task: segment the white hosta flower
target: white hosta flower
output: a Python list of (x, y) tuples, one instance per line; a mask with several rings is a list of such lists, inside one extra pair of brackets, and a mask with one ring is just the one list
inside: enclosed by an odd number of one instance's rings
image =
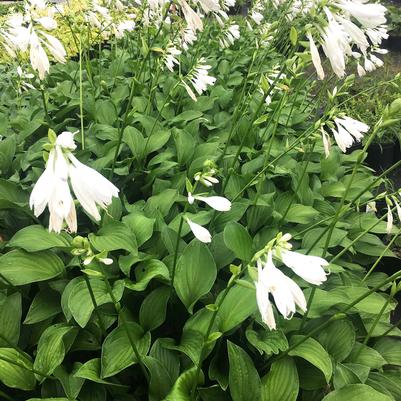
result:
[(65, 63), (67, 54), (63, 46), (59, 40), (53, 36), (48, 34), (43, 33), (47, 41), (45, 43), (51, 54), (54, 58), (57, 61), (61, 63)]
[(192, 195), (190, 192), (188, 195), (188, 202), (191, 204), (196, 200), (202, 201), (214, 209), (222, 212), (229, 211), (231, 208), (231, 202), (227, 199), (223, 197), (219, 196), (211, 196), (207, 197), (198, 195)]
[[(264, 284), (260, 279), (259, 281), (255, 282), (256, 293), (256, 297), (258, 308), (262, 318), (262, 321), (268, 326), (270, 330), (276, 330), (276, 324), (272, 305), (269, 299), (269, 287)], [(261, 267), (259, 271), (260, 277), (262, 273), (260, 271)]]
[(318, 75), (319, 79), (323, 80), (325, 76), (324, 71), (322, 67), (321, 61), (318, 48), (317, 48), (315, 43), (311, 34), (310, 33), (306, 36), (308, 36), (312, 61)]
[(79, 162), (71, 152), (76, 146), (71, 132), (64, 132), (57, 137), (54, 147), (50, 152), (45, 171), (38, 180), (33, 189), (30, 198), (30, 206), (36, 217), (42, 214), (47, 205), (50, 213), (49, 224), (49, 231), (61, 232), (64, 220), (71, 232), (77, 232), (77, 221), (75, 207), (71, 194), (68, 179), (70, 179), (73, 190), (83, 208), (96, 220), (100, 220), (100, 215), (97, 206), (105, 208), (112, 202), (112, 197), (118, 197), (118, 189), (97, 171)]
[(223, 31), (223, 35), (224, 35), (222, 39), (220, 39), (220, 45), (222, 48), (226, 48), (234, 44), (235, 40), (239, 39), (240, 37), (239, 25), (235, 24), (231, 25), (227, 28), (227, 29)]
[(326, 131), (325, 131), (323, 127), (321, 128), (323, 147), (324, 147), (325, 155), (326, 159), (329, 156), (331, 147), (330, 138)]
[(253, 11), (251, 14), (251, 19), (258, 25), (260, 25), (264, 17), (263, 16), (260, 12), (256, 11)]
[[(189, 74), (187, 78), (194, 88), (198, 95), (202, 95), (203, 92), (206, 91), (209, 85), (214, 85), (216, 78), (212, 77), (208, 75), (208, 70), (212, 67), (203, 63), (205, 62), (204, 58), (200, 58), (196, 66), (195, 65), (194, 71)], [(192, 99), (196, 101), (196, 97), (193, 91), (190, 89), (188, 84), (184, 83), (184, 86)]]
[(130, 32), (134, 30), (135, 26), (135, 22), (133, 21), (127, 20), (121, 22), (116, 26), (114, 31), (116, 38), (120, 39), (121, 38), (123, 37), (126, 32)]
[(391, 208), (391, 203), (390, 205), (388, 201), (387, 208), (387, 218), (386, 231), (388, 235), (390, 235), (392, 231), (394, 220)]
[(189, 48), (189, 46), (193, 44), (197, 39), (197, 37), (194, 31), (190, 28), (185, 28), (182, 34), (181, 46), (186, 52)]
[(176, 57), (180, 55), (181, 51), (179, 50), (174, 46), (170, 44), (167, 48), (165, 54), (164, 58), (164, 62), (167, 68), (172, 72), (174, 71), (174, 67), (175, 65), (179, 65), (179, 62)]
[(181, 7), (185, 19), (189, 29), (190, 29), (194, 32), (198, 31), (196, 30), (202, 31), (203, 29), (203, 25), (202, 21), (200, 17), (189, 5), (185, 0), (179, 0), (179, 3)]
[(375, 213), (377, 212), (376, 203), (375, 201), (371, 201), (366, 204), (366, 213)]
[(108, 180), (95, 170), (78, 161), (72, 153), (68, 153), (68, 157), (71, 162), (69, 172), (72, 188), (78, 200), (87, 213), (91, 215), (97, 221), (101, 219), (97, 205), (104, 209), (111, 204), (113, 197), (118, 197), (119, 190)]
[(285, 265), (293, 270), (295, 274), (311, 284), (320, 285), (327, 280), (325, 270), (322, 268), (329, 265), (329, 264), (326, 260), (320, 257), (316, 256), (306, 255), (288, 250), (282, 250), (280, 253), (280, 257), (282, 261)]
[(33, 70), (38, 71), (39, 79), (43, 80), (48, 72), (49, 72), (50, 66), (49, 60), (47, 55), (39, 41), (38, 37), (34, 31), (32, 31), (30, 39), (30, 60)]
[(210, 243), (211, 241), (211, 235), (209, 231), (207, 229), (200, 225), (194, 222), (187, 218), (186, 219), (186, 220), (192, 232), (196, 238), (200, 241), (204, 243)]
[(362, 77), (366, 75), (366, 72), (364, 68), (358, 63), (357, 66), (357, 71), (359, 76)]
[(57, 23), (53, 18), (46, 16), (38, 19), (37, 22), (41, 24), (44, 29), (48, 30), (52, 30), (57, 28)]
[(269, 309), (269, 305), (263, 298), (262, 293), (265, 292), (265, 297), (269, 298), (269, 294), (272, 294), (278, 311), (282, 314), (285, 319), (290, 319), (296, 311), (297, 304), (301, 310), (305, 312), (307, 305), (305, 297), (300, 287), (291, 279), (278, 269), (273, 264), (271, 251), (267, 256), (267, 260), (263, 263), (260, 259), (257, 261), (258, 271), (258, 280), (256, 283), (258, 290), (257, 299), (258, 303), (258, 307), (265, 322), (270, 328), (274, 328), (275, 324), (272, 320), (272, 313)]
[(198, 0), (198, 2), (201, 7), (206, 14), (211, 13), (209, 12), (214, 12), (216, 13), (220, 11), (220, 5), (218, 0)]
[(362, 122), (351, 118), (347, 116), (341, 118), (337, 117), (334, 121), (336, 125), (337, 129), (332, 129), (333, 134), (338, 145), (343, 152), (346, 152), (346, 149), (352, 146), (355, 141), (358, 142), (363, 138), (363, 134), (367, 132), (370, 127)]
[(379, 4), (366, 3), (361, 1), (357, 1), (341, 0), (337, 5), (342, 9), (350, 14), (357, 20), (366, 28), (375, 28), (386, 23), (386, 19), (385, 15), (386, 11), (387, 11), (385, 7)]

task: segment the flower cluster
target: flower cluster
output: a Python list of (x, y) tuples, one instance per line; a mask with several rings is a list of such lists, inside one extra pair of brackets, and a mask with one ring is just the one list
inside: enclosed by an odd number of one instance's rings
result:
[(103, 3), (98, 0), (93, 0), (90, 9), (86, 11), (85, 16), (86, 21), (90, 26), (99, 30), (100, 34), (103, 39), (108, 39), (113, 36), (119, 39), (123, 37), (126, 32), (132, 31), (135, 27), (135, 21), (134, 23), (135, 14), (129, 12), (128, 8), (119, 0), (105, 0)]
[[(367, 133), (370, 128), (367, 124), (347, 116), (337, 116), (334, 120), (334, 126), (330, 127), (333, 134), (337, 144), (341, 150), (341, 151), (345, 153), (347, 149), (351, 147), (355, 142), (359, 142), (363, 138), (363, 134)], [(327, 158), (330, 150), (330, 138), (326, 131), (322, 128), (321, 130), (325, 153)]]
[[(371, 71), (384, 64), (374, 53), (384, 54), (386, 50), (380, 48), (383, 39), (388, 38), (385, 18), (386, 8), (379, 4), (371, 4), (361, 0), (332, 0), (328, 2), (319, 0), (307, 0), (302, 2), (293, 2), (287, 14), (289, 19), (293, 19), (296, 15), (311, 15), (315, 22), (308, 26), (308, 37), (312, 59), (319, 78), (323, 79), (325, 75), (322, 65), (317, 43), (321, 44), (323, 51), (328, 59), (335, 74), (340, 78), (345, 76), (346, 63), (350, 57), (357, 60), (357, 70), (359, 75), (364, 75), (367, 71)], [(288, 8), (288, 1), (273, 1), (276, 7)], [(363, 57), (364, 63), (359, 62)]]
[(86, 212), (96, 220), (101, 220), (97, 205), (105, 209), (112, 202), (112, 198), (118, 196), (118, 189), (98, 172), (78, 161), (72, 153), (76, 148), (73, 133), (67, 131), (62, 133), (57, 137), (53, 131), (49, 131), (50, 149), (45, 170), (36, 183), (31, 194), (29, 204), (36, 217), (40, 216), (47, 206), (50, 212), (49, 225), (49, 231), (60, 232), (65, 221), (70, 232), (77, 232), (77, 221), (75, 205), (70, 190), (69, 181), (78, 200)]
[(22, 60), (26, 54), (29, 54), (30, 63), (33, 70), (37, 72), (40, 79), (43, 80), (49, 71), (50, 65), (49, 58), (47, 52), (57, 61), (61, 63), (65, 62), (66, 52), (61, 42), (55, 37), (45, 31), (51, 31), (57, 28), (57, 23), (54, 17), (56, 9), (50, 6), (43, 0), (31, 0), (25, 4), (24, 12), (11, 15), (6, 22), (6, 28), (0, 32), (0, 37), (3, 39), (2, 44), (11, 58), (15, 59)]
[[(189, 205), (193, 205), (195, 201), (202, 202), (206, 204), (213, 209), (217, 211), (224, 212), (231, 210), (231, 202), (224, 197), (218, 196), (207, 196), (203, 193), (197, 194), (192, 194), (196, 189), (198, 181), (199, 182), (208, 187), (218, 183), (218, 179), (213, 176), (216, 172), (214, 168), (209, 168), (205, 173), (197, 173), (194, 178), (195, 180), (195, 185), (193, 185), (187, 180), (187, 187), (188, 195), (187, 199)], [(204, 227), (192, 221), (185, 215), (185, 219), (195, 237), (200, 241), (206, 243), (210, 243), (212, 239), (210, 232)]]
[(286, 319), (290, 319), (296, 312), (296, 305), (304, 312), (307, 310), (307, 303), (304, 295), (298, 284), (274, 265), (273, 258), (281, 262), (289, 268), (298, 276), (307, 282), (316, 285), (320, 285), (327, 279), (324, 267), (328, 266), (328, 262), (321, 257), (306, 255), (297, 252), (291, 251), (292, 245), (288, 242), (291, 238), (290, 234), (283, 235), (279, 234), (277, 238), (267, 245), (265, 249), (256, 255), (256, 263), (258, 271), (258, 278), (255, 282), (257, 303), (263, 322), (272, 330), (276, 329), (276, 322), (272, 304), (269, 298), (271, 294), (275, 302), (276, 307), (282, 316)]
[(204, 63), (206, 62), (204, 58), (200, 58), (193, 69), (186, 77), (188, 83), (183, 80), (182, 84), (185, 88), (189, 96), (195, 101), (197, 101), (196, 95), (189, 85), (189, 83), (192, 85), (196, 92), (200, 96), (205, 91), (206, 91), (208, 86), (212, 85), (216, 82), (216, 78), (209, 76), (208, 72), (211, 68), (211, 66)]

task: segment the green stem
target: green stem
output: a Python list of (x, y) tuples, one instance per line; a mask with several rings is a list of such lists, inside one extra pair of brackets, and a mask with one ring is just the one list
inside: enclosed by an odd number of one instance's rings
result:
[(79, 39), (79, 86), (80, 106), (79, 104), (80, 110), (80, 118), (81, 138), (81, 142), (82, 150), (86, 149), (85, 148), (84, 124), (83, 107), (83, 79), (82, 58), (82, 39), (80, 34)]
[(381, 253), (379, 257), (366, 274), (362, 281), (364, 281), (367, 279), (377, 266), (378, 264), (385, 254), (390, 248), (401, 233), (401, 228), (396, 235), (394, 235), (390, 242), (389, 242), (385, 248)]
[(94, 311), (98, 319), (100, 328), (101, 328), (103, 334), (107, 333), (106, 332), (105, 325), (104, 327), (103, 321), (101, 317), (100, 313), (98, 309), (98, 305), (89, 279), (85, 273), (86, 272), (83, 272), (84, 276), (84, 279), (86, 283), (90, 296), (94, 309)]
[(171, 295), (174, 290), (174, 285), (175, 275), (178, 258), (179, 243), (180, 243), (181, 236), (184, 220), (184, 216), (186, 209), (186, 208), (181, 216), (178, 230), (177, 234), (177, 238), (175, 246), (174, 257), (171, 276), (171, 282), (170, 293)]

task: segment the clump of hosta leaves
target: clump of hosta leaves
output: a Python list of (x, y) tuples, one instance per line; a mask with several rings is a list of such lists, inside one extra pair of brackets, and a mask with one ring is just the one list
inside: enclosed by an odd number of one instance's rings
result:
[[(401, 278), (394, 249), (401, 221), (400, 192), (387, 181), (388, 170), (377, 176), (364, 162), (369, 145), (384, 128), (400, 121), (398, 100), (370, 126), (343, 111), (354, 77), (317, 83), (310, 69), (313, 62), (322, 79), (324, 60), (319, 55), (320, 40), (336, 75), (345, 75), (345, 62), (367, 56), (367, 37), (377, 40), (370, 50), (377, 51), (383, 36), (382, 7), (348, 1), (303, 4), (279, 2), (254, 2), (247, 17), (229, 16), (232, 1), (122, 3), (117, 0), (63, 3), (64, 11), (54, 17), (58, 25), (52, 32), (71, 52), (59, 63), (52, 59), (39, 68), (15, 29), (11, 38), (25, 58), (12, 57), (1, 67), (0, 124), (0, 398), (16, 401), (287, 401), (400, 400), (401, 358), (399, 352), (400, 328), (396, 310)], [(46, 13), (50, 5), (37, 0), (28, 3)], [(32, 28), (25, 19), (20, 25), (31, 40)], [(355, 41), (363, 55), (349, 53)], [(379, 21), (370, 21), (374, 10), (379, 11)]]

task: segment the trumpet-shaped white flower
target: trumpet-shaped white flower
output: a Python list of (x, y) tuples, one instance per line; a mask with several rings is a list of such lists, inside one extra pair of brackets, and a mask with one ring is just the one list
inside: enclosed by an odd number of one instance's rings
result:
[(251, 14), (251, 19), (258, 25), (260, 25), (264, 17), (263, 16), (260, 12), (256, 11), (253, 11)]
[(181, 7), (185, 19), (189, 29), (190, 29), (194, 32), (198, 31), (196, 30), (202, 31), (203, 29), (203, 25), (202, 21), (200, 17), (189, 5), (185, 0), (179, 0), (179, 3)]
[(193, 204), (195, 199), (203, 202), (205, 203), (214, 209), (222, 212), (229, 211), (231, 208), (231, 202), (227, 199), (225, 197), (217, 196), (211, 196), (207, 197), (199, 195), (193, 195), (190, 193), (188, 193), (188, 203)]
[(220, 40), (220, 45), (222, 48), (226, 48), (234, 44), (235, 40), (239, 39), (240, 37), (239, 25), (235, 24), (231, 25), (229, 25), (228, 28), (223, 31), (223, 36)]
[(280, 253), (280, 257), (282, 261), (286, 266), (290, 268), (300, 277), (311, 284), (320, 285), (327, 280), (326, 273), (323, 267), (330, 265), (326, 260), (320, 257), (316, 256), (306, 255), (288, 250), (282, 250)]
[(204, 243), (210, 243), (211, 241), (211, 235), (209, 231), (207, 229), (200, 225), (194, 222), (187, 218), (186, 219), (186, 220), (192, 232), (196, 238), (200, 241)]
[(385, 7), (379, 4), (375, 4), (358, 1), (341, 0), (337, 5), (343, 10), (349, 13), (365, 27), (368, 28), (375, 28), (386, 23), (385, 13), (387, 11)]
[(321, 61), (318, 48), (317, 48), (315, 43), (311, 34), (310, 33), (306, 36), (308, 36), (312, 61), (318, 75), (319, 79), (323, 80), (325, 76), (324, 71), (322, 67)]
[(334, 122), (335, 122), (337, 129), (332, 129), (333, 134), (338, 145), (343, 152), (346, 152), (346, 149), (352, 146), (355, 141), (359, 141), (363, 138), (363, 134), (367, 132), (370, 127), (364, 123), (346, 116), (341, 118), (335, 118)]
[(301, 289), (293, 280), (288, 277), (280, 270), (275, 267), (272, 260), (272, 254), (270, 251), (264, 264), (259, 258), (257, 262), (258, 270), (258, 280), (256, 284), (258, 289), (257, 296), (258, 307), (261, 313), (263, 321), (271, 328), (275, 328), (274, 320), (270, 306), (263, 298), (263, 291), (267, 299), (271, 293), (278, 311), (282, 314), (285, 319), (290, 319), (296, 311), (297, 304), (302, 311), (306, 311), (307, 303), (304, 295)]
[(75, 207), (71, 194), (68, 180), (70, 179), (73, 190), (83, 208), (96, 220), (100, 220), (100, 215), (97, 206), (105, 208), (111, 203), (113, 197), (118, 197), (118, 189), (98, 172), (79, 162), (71, 152), (76, 146), (71, 132), (64, 132), (57, 137), (54, 147), (50, 152), (45, 171), (38, 180), (33, 189), (30, 198), (30, 206), (36, 217), (40, 216), (47, 205), (50, 213), (49, 224), (49, 231), (61, 232), (64, 220), (71, 232), (77, 232), (77, 221)]
[(167, 68), (172, 72), (174, 71), (174, 67), (175, 65), (179, 65), (179, 61), (177, 60), (177, 56), (181, 55), (181, 51), (171, 44), (167, 47), (164, 58), (164, 62)]
[[(203, 92), (206, 91), (208, 86), (212, 85), (216, 82), (216, 78), (209, 76), (208, 72), (211, 67), (212, 66), (204, 64), (205, 62), (204, 58), (200, 58), (193, 71), (189, 74), (187, 78), (194, 88), (198, 95), (202, 95)], [(183, 84), (189, 95), (196, 102), (196, 96), (194, 92), (184, 80)]]

